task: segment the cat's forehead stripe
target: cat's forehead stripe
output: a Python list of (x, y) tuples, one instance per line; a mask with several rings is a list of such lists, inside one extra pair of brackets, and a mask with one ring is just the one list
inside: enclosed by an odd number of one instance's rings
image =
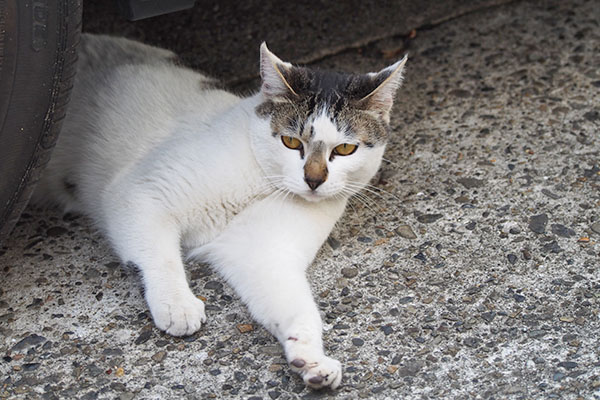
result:
[(313, 140), (317, 140), (322, 141), (326, 143), (333, 143), (339, 141), (339, 133), (338, 128), (324, 110), (315, 118), (312, 124), (315, 133)]

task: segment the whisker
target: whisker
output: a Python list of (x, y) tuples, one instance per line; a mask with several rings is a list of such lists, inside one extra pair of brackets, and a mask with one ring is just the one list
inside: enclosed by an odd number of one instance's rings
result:
[(277, 189), (277, 186), (270, 182), (264, 182), (257, 188), (257, 192), (252, 196), (252, 200), (253, 200), (266, 194), (269, 192), (272, 192)]
[(368, 209), (372, 212), (375, 213), (375, 211), (368, 203), (363, 197), (359, 196), (354, 196), (351, 198), (356, 199)]
[(282, 191), (284, 192), (283, 197), (280, 201), (279, 204), (279, 208), (278, 212), (280, 212), (288, 197), (288, 196), (293, 193), (288, 189), (287, 188)]
[(352, 209), (354, 213), (357, 213), (357, 211), (355, 207), (354, 208), (353, 200), (352, 198), (348, 198), (348, 204)]
[(283, 188), (277, 188), (277, 189), (273, 194), (271, 200), (275, 202), (275, 201), (279, 201), (279, 200), (286, 192), (287, 191)]
[(382, 156), (382, 160), (385, 161), (385, 162), (395, 166), (401, 166), (400, 164), (392, 161), (383, 157)]
[(396, 199), (400, 200), (400, 198), (398, 196), (391, 192), (381, 188), (373, 185), (368, 184), (365, 186), (376, 191), (384, 193), (396, 198)]
[(353, 188), (356, 188), (363, 189), (383, 199), (385, 199), (385, 197), (380, 193), (383, 193), (393, 197), (394, 198), (399, 201), (401, 201), (401, 198), (396, 195), (395, 194), (375, 186), (368, 184), (364, 185), (354, 182), (351, 181), (347, 182), (347, 186), (349, 186)]
[(380, 208), (379, 205), (376, 200), (373, 199), (367, 195), (368, 194), (363, 192), (359, 192), (354, 196), (358, 196), (360, 197), (371, 205), (375, 206), (379, 208)]
[(333, 198), (336, 199), (345, 199), (347, 200), (347, 204), (351, 207), (354, 213), (358, 212), (357, 211), (352, 202), (352, 200), (351, 196), (348, 196), (342, 191), (333, 195)]
[(350, 191), (349, 190), (348, 188), (344, 188), (342, 192), (347, 195), (349, 195), (350, 193), (349, 199), (356, 199), (371, 211), (375, 213), (375, 210), (371, 207), (369, 203), (376, 205), (376, 204), (373, 200), (358, 192), (354, 192)]
[(374, 200), (369, 197), (364, 193), (360, 192), (363, 191), (363, 190), (367, 192), (372, 193), (378, 197), (384, 200), (386, 199), (384, 197), (379, 194), (363, 187), (359, 186), (347, 185), (347, 193), (351, 193), (352, 196), (358, 196), (369, 199), (371, 202), (376, 203)]
[(365, 188), (361, 189), (376, 196), (382, 199), (382, 200), (386, 200), (384, 196), (382, 194), (378, 193), (375, 191), (371, 189), (365, 187)]

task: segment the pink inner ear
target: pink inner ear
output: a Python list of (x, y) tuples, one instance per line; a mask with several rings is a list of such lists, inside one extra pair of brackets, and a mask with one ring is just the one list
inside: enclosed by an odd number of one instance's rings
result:
[(293, 94), (294, 92), (288, 85), (281, 73), (287, 66), (273, 54), (269, 51), (265, 44), (261, 46), (260, 69), (260, 73), (262, 80), (261, 92), (267, 96), (282, 96), (290, 93), (290, 90)]
[(368, 109), (377, 113), (385, 115), (385, 114), (389, 113), (393, 105), (395, 90), (390, 87), (386, 85), (377, 89), (371, 96), (366, 99)]
[(271, 60), (267, 59), (263, 61), (261, 66), (262, 90), (264, 94), (270, 96), (274, 96), (286, 94), (289, 90), (286, 85), (281, 76), (274, 65), (273, 65)]
[(381, 89), (379, 93), (374, 94), (373, 98), (373, 102), (375, 106), (380, 108), (389, 110), (392, 107), (393, 103), (393, 98), (391, 94), (392, 93), (380, 93), (385, 89)]
[(389, 73), (391, 69), (391, 75), (388, 75), (384, 81), (367, 97), (368, 104), (370, 109), (384, 115), (384, 116), (388, 115), (393, 105), (394, 97), (397, 90), (401, 85), (402, 81), (402, 74), (406, 56), (403, 60), (381, 71), (379, 74)]

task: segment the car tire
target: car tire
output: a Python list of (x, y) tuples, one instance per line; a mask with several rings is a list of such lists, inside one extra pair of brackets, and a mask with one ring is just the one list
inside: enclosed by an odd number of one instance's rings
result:
[(81, 0), (0, 0), (0, 244), (6, 239), (26, 205), (41, 174), (48, 161), (59, 134), (62, 120), (64, 119), (76, 70), (77, 50), (81, 29)]

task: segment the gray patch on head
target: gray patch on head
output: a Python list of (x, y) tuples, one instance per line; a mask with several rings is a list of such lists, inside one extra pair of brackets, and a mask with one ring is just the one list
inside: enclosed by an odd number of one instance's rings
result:
[(306, 122), (312, 112), (305, 101), (301, 101), (293, 102), (289, 100), (285, 100), (280, 102), (275, 102), (271, 100), (267, 100), (261, 104), (256, 109), (256, 113), (263, 118), (271, 117), (271, 129), (274, 136), (284, 134), (289, 135), (293, 135), (304, 138), (304, 134), (306, 126)]
[(353, 109), (350, 107), (344, 107), (338, 114), (336, 121), (337, 126), (347, 126), (346, 133), (347, 135), (356, 137), (368, 147), (372, 147), (376, 144), (383, 144), (387, 141), (389, 129), (389, 125), (380, 119), (373, 116), (365, 111)]
[(368, 107), (368, 102), (363, 99), (383, 82), (387, 76), (347, 74), (330, 71), (315, 70), (302, 67), (294, 67), (281, 72), (296, 94), (290, 93), (275, 101), (269, 99), (257, 107), (256, 111), (258, 115), (264, 118), (271, 117), (271, 128), (275, 136), (284, 132), (289, 135), (296, 135), (306, 141), (310, 141), (314, 134), (310, 125), (310, 117), (324, 109), (335, 125), (348, 136), (355, 138), (368, 147), (372, 147), (376, 144), (384, 144), (387, 140), (389, 127), (386, 121), (369, 112)]

